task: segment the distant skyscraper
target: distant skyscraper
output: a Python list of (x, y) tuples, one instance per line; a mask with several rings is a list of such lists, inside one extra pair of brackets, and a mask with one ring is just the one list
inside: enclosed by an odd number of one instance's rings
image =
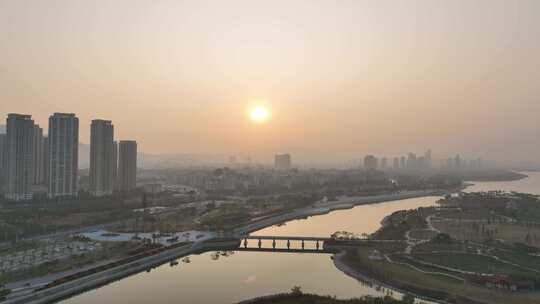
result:
[(416, 169), (424, 169), (428, 168), (427, 161), (425, 157), (426, 156), (421, 156), (416, 159)]
[(462, 163), (461, 158), (459, 154), (458, 153), (455, 157), (454, 164), (455, 169), (457, 169), (458, 170), (462, 168)]
[(386, 169), (388, 166), (388, 159), (386, 158), (382, 158), (381, 161), (381, 169)]
[(455, 165), (454, 164), (454, 159), (450, 157), (450, 158), (447, 159), (446, 165), (448, 169), (454, 169)]
[(426, 162), (425, 164), (427, 168), (431, 168), (433, 165), (433, 160), (431, 158), (431, 149), (429, 150), (427, 150), (425, 154), (424, 152), (425, 163)]
[(482, 160), (479, 158), (478, 158), (475, 163), (475, 169), (482, 169)]
[(136, 141), (123, 140), (119, 142), (119, 148), (118, 152), (119, 158), (118, 165), (118, 187), (120, 191), (129, 191), (136, 188), (137, 164), (137, 145)]
[(114, 134), (114, 128), (110, 120), (93, 120), (91, 126), (90, 166), (90, 191), (92, 195), (97, 196), (109, 195), (112, 194), (114, 186)]
[(6, 198), (14, 200), (23, 200), (32, 199), (32, 194), (31, 185), (33, 181), (33, 156), (34, 122), (31, 118), (31, 115), (13, 114), (8, 114), (7, 123), (7, 129), (6, 142), (7, 146), (6, 155), (7, 159), (6, 176)]
[(416, 154), (412, 153), (409, 153), (407, 160), (407, 168), (410, 169), (417, 169), (418, 166)]
[(119, 185), (118, 174), (118, 142), (114, 140), (113, 145), (113, 191), (118, 189)]
[(6, 171), (6, 161), (5, 163), (6, 157), (6, 153), (7, 143), (6, 145), (7, 138), (6, 134), (1, 133), (3, 134), (0, 134), (0, 196), (2, 192), (3, 193), (5, 181)]
[(75, 114), (55, 113), (49, 118), (49, 126), (48, 137), (46, 141), (48, 161), (48, 165), (46, 169), (48, 172), (48, 197), (55, 197), (78, 196), (78, 155), (79, 133), (79, 121)]
[(397, 170), (398, 169), (400, 168), (399, 159), (400, 158), (396, 157), (393, 160), (393, 169)]
[(48, 137), (44, 135), (43, 140), (43, 169), (44, 181), (45, 185), (49, 186), (49, 165), (50, 167), (49, 160), (50, 162), (49, 155), (49, 147), (48, 142), (49, 144)]
[(44, 168), (43, 133), (43, 129), (38, 125), (34, 125), (33, 143), (32, 152), (32, 183), (36, 185), (43, 184), (45, 179), (43, 170)]
[(407, 167), (406, 162), (406, 157), (402, 156), (400, 159), (400, 168), (405, 169)]
[(275, 156), (275, 168), (279, 170), (287, 170), (291, 168), (291, 158), (290, 154), (279, 154)]
[(367, 155), (364, 159), (364, 168), (367, 169), (377, 169), (378, 165), (378, 160), (375, 156), (371, 155)]

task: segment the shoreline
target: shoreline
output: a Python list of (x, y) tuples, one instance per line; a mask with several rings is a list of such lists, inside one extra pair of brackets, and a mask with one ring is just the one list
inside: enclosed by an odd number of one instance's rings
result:
[[(379, 279), (363, 273), (361, 269), (357, 269), (349, 264), (344, 260), (345, 252), (341, 252), (333, 256), (334, 266), (339, 270), (348, 276), (362, 282), (366, 282), (384, 287), (403, 294), (410, 294), (423, 301), (428, 301), (432, 303), (451, 304), (445, 300), (430, 298), (418, 293), (397, 287), (390, 283), (382, 281)], [(463, 181), (463, 187), (457, 191), (463, 191), (479, 182), (504, 182), (520, 180), (528, 178), (529, 176), (521, 172), (517, 172), (522, 176), (514, 179), (496, 180), (485, 181), (481, 180), (477, 181), (469, 180)], [(434, 291), (446, 292), (444, 289), (434, 289)], [(485, 303), (483, 302), (476, 302), (476, 300), (465, 298), (476, 303)], [(382, 224), (384, 226), (384, 219)], [(390, 216), (389, 214), (385, 219)]]
[[(194, 254), (198, 254), (213, 250), (216, 245), (206, 245), (201, 242), (196, 242), (188, 248), (182, 247), (182, 250), (172, 249), (156, 256), (152, 256), (135, 262), (138, 265), (125, 265), (110, 269), (106, 271), (65, 283), (52, 289), (31, 292), (27, 295), (22, 295), (16, 298), (8, 298), (4, 303), (14, 304), (17, 303), (32, 303), (36, 304), (49, 303), (74, 296), (84, 292), (98, 288), (107, 284), (141, 272), (149, 269), (157, 267), (170, 261)], [(281, 223), (311, 216), (324, 215), (336, 210), (352, 209), (356, 206), (389, 202), (421, 197), (435, 196), (439, 196), (459, 190), (458, 188), (453, 190), (410, 191), (406, 193), (361, 197), (346, 197), (336, 201), (323, 203), (318, 202), (308, 207), (300, 209), (284, 214), (272, 217), (238, 228), (235, 232), (239, 235), (244, 235), (256, 231)]]
[(337, 210), (346, 210), (351, 209), (357, 206), (390, 202), (422, 197), (437, 196), (441, 196), (458, 191), (463, 190), (464, 186), (459, 188), (450, 190), (426, 190), (410, 191), (405, 193), (368, 196), (343, 197), (335, 201), (327, 202), (317, 202), (310, 206), (294, 210), (288, 213), (269, 217), (259, 221), (245, 225), (234, 230), (236, 234), (244, 235), (258, 231), (268, 227), (286, 222), (307, 217), (327, 214)]
[(335, 267), (342, 272), (348, 276), (357, 280), (361, 282), (380, 286), (402, 294), (409, 294), (422, 301), (427, 301), (434, 304), (452, 304), (442, 300), (434, 299), (405, 290), (396, 287), (364, 274), (350, 266), (343, 260), (345, 252), (341, 252), (334, 255), (332, 259)]
[(513, 176), (488, 177), (481, 178), (469, 178), (471, 179), (464, 178), (463, 181), (465, 183), (488, 182), (509, 182), (516, 181), (528, 178), (530, 176), (525, 173), (529, 172), (531, 171), (509, 171), (514, 173)]

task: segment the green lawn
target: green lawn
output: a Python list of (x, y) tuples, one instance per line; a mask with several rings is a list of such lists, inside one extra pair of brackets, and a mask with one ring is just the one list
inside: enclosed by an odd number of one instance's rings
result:
[[(401, 263), (405, 263), (413, 266), (423, 271), (430, 272), (439, 273), (443, 273), (455, 276), (459, 276), (459, 274), (455, 272), (444, 270), (437, 267), (433, 266), (424, 265), (415, 261), (406, 257), (408, 256), (404, 254), (394, 254), (390, 256), (393, 261)], [(461, 283), (464, 281), (458, 279), (443, 275), (438, 276), (439, 277), (444, 280), (447, 280), (452, 283)]]
[(532, 256), (525, 252), (523, 252), (496, 250), (493, 254), (502, 259), (522, 266), (529, 267), (536, 270), (540, 271), (540, 256)]
[(372, 261), (367, 258), (368, 251), (362, 250), (355, 253), (348, 254), (345, 260), (346, 264), (369, 276), (399, 288), (426, 295), (430, 294), (446, 300), (456, 300), (456, 298), (464, 298), (472, 299), (480, 303), (498, 304), (521, 303), (540, 304), (540, 292), (522, 292), (514, 293), (500, 292), (492, 290), (479, 286), (458, 282), (447, 277), (423, 274), (409, 267), (402, 265), (391, 264), (383, 261)]
[(471, 254), (451, 253), (431, 253), (429, 254), (414, 254), (414, 257), (420, 260), (430, 263), (444, 266), (465, 271), (482, 273), (511, 275), (516, 276), (527, 276), (534, 275), (534, 272), (524, 270), (514, 266), (498, 261), (493, 258), (485, 256)]

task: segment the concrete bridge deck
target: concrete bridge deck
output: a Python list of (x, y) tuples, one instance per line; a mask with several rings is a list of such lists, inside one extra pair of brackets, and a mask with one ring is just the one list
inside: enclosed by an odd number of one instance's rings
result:
[(332, 239), (333, 238), (325, 237), (320, 237), (298, 236), (266, 236), (248, 235), (250, 236), (241, 237), (241, 239), (256, 240), (291, 240), (291, 241), (295, 240), (302, 241), (302, 240), (307, 241), (328, 241)]
[(280, 241), (278, 240), (287, 241), (310, 241), (327, 242), (345, 244), (355, 244), (378, 243), (396, 243), (403, 242), (406, 240), (382, 240), (362, 239), (358, 238), (358, 239), (351, 238), (353, 239), (340, 238), (324, 237), (302, 236), (267, 236), (249, 235), (244, 236), (240, 236), (236, 237), (240, 240), (263, 240)]
[(283, 253), (308, 253), (315, 254), (333, 254), (338, 253), (338, 250), (320, 248), (322, 249), (310, 249), (292, 248), (286, 249), (288, 248), (255, 248), (247, 247), (249, 248), (240, 247), (236, 249), (234, 249), (234, 251), (255, 252), (260, 252)]

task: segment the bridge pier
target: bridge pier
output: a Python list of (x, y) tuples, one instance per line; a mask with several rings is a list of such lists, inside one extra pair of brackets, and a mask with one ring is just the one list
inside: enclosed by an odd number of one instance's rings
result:
[(287, 249), (290, 249), (290, 240), (287, 240)]
[(316, 244), (316, 249), (319, 250), (319, 242), (317, 239)]
[(302, 249), (304, 249), (305, 245), (304, 241), (303, 239), (301, 245)]
[(248, 245), (248, 241), (247, 238), (245, 239), (244, 240), (244, 246), (246, 249)]
[(261, 239), (259, 239), (258, 242), (258, 247), (261, 248), (262, 244)]
[(272, 244), (273, 249), (277, 248), (276, 247), (276, 241), (277, 240), (273, 239)]

